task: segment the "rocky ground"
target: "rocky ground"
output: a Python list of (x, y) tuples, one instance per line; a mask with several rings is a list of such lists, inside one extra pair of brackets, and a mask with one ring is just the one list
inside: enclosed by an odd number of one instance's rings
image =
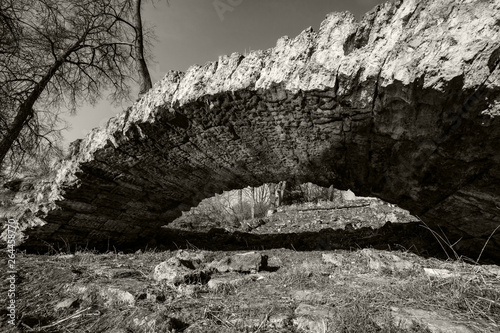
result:
[[(493, 265), (473, 265), (464, 260), (454, 261), (419, 256), (409, 251), (430, 255), (432, 250), (422, 251), (429, 243), (419, 241), (415, 235), (423, 229), (408, 212), (378, 200), (368, 199), (334, 204), (326, 202), (297, 204), (280, 208), (271, 216), (246, 221), (238, 226), (216, 226), (200, 221), (196, 225), (184, 217), (166, 227), (162, 246), (126, 254), (112, 249), (103, 255), (87, 250), (67, 254), (63, 249), (50, 248), (50, 254), (41, 255), (18, 253), (16, 259), (16, 317), (15, 326), (8, 323), (7, 303), (3, 303), (0, 312), (0, 331), (5, 332), (110, 332), (114, 333), (147, 332), (451, 332), (497, 332), (500, 328), (500, 267)], [(9, 287), (7, 271), (2, 270), (1, 296), (7, 295)], [(2, 253), (2, 265), (7, 268), (7, 253)]]
[[(391, 252), (368, 249), (349, 251), (297, 251), (281, 249), (245, 252), (207, 251), (193, 249), (159, 252), (138, 252), (134, 254), (81, 252), (73, 254), (43, 255), (17, 254), (17, 316), (15, 328), (8, 324), (6, 306), (2, 306), (0, 327), (2, 332), (231, 332), (497, 332), (500, 328), (500, 268), (496, 266), (481, 266), (423, 258), (407, 252)], [(7, 293), (7, 282), (2, 287), (2, 295)], [(6, 273), (2, 270), (2, 281), (6, 281)]]
[(233, 225), (226, 223), (222, 225), (200, 220), (197, 216), (186, 214), (174, 221), (166, 227), (173, 229), (205, 231), (218, 227), (222, 227), (231, 232), (242, 231), (258, 234), (294, 233), (301, 232), (316, 232), (327, 229), (335, 230), (348, 228), (359, 229), (364, 227), (378, 229), (388, 222), (395, 223), (421, 222), (419, 219), (409, 214), (409, 212), (396, 206), (375, 198), (365, 198), (359, 197), (354, 200), (344, 200), (336, 202), (326, 201), (300, 203), (279, 207), (272, 215), (261, 218), (250, 219)]

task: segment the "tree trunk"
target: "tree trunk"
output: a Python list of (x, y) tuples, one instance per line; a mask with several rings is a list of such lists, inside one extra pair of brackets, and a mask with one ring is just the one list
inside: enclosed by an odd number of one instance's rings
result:
[(1, 167), (6, 156), (12, 146), (14, 142), (18, 137), (26, 122), (33, 114), (32, 108), (25, 102), (21, 106), (12, 123), (7, 130), (7, 133), (5, 134), (0, 142), (0, 167)]
[(134, 23), (136, 31), (135, 47), (136, 67), (138, 72), (139, 86), (139, 97), (145, 93), (152, 88), (152, 83), (149, 71), (145, 60), (144, 53), (144, 41), (142, 21), (141, 12), (141, 0), (135, 0), (135, 18), (134, 16), (135, 22)]
[(238, 211), (240, 214), (241, 215), (243, 211), (243, 189), (239, 189), (239, 200)]
[(82, 35), (79, 40), (74, 43), (63, 55), (59, 57), (49, 69), (45, 76), (37, 83), (28, 97), (20, 106), (14, 120), (1, 140), (0, 145), (0, 169), (2, 166), (5, 158), (13, 143), (18, 137), (29, 118), (34, 115), (33, 107), (36, 102), (43, 92), (50, 81), (59, 69), (66, 61), (69, 56), (84, 42), (87, 35), (86, 31)]
[(267, 185), (269, 193), (269, 208), (270, 210), (274, 210), (277, 207), (276, 202), (276, 184), (272, 183), (268, 184)]
[(33, 115), (33, 106), (41, 95), (49, 82), (57, 71), (62, 65), (67, 57), (73, 51), (73, 47), (62, 57), (57, 60), (56, 61), (46, 74), (34, 88), (33, 90), (26, 100), (20, 105), (14, 120), (1, 140), (0, 145), (0, 167), (1, 167), (8, 152), (11, 148), (13, 144), (18, 137), (26, 123)]
[(278, 206), (282, 206), (284, 202), (285, 196), (285, 192), (287, 185), (287, 181), (281, 181), (278, 185)]
[(253, 186), (251, 189), (252, 200), (251, 205), (251, 219), (254, 219), (255, 217), (255, 200), (256, 202), (255, 193), (255, 189)]

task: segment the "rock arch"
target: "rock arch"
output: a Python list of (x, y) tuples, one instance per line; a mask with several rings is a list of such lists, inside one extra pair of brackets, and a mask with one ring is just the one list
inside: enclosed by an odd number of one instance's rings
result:
[[(62, 165), (49, 195), (39, 200), (46, 203), (39, 213), (46, 224), (27, 230), (26, 247), (37, 247), (63, 239), (69, 243), (101, 247), (108, 243), (125, 244), (154, 235), (160, 227), (203, 199), (221, 191), (283, 180), (292, 180), (352, 190), (357, 194), (377, 197), (409, 210), (432, 226), (442, 226), (452, 235), (464, 236), (460, 244), (465, 252), (478, 248), (500, 223), (500, 44), (500, 4), (494, 1), (456, 1), (454, 6), (439, 0), (392, 2), (378, 6), (359, 22), (349, 13), (329, 14), (317, 33), (309, 28), (293, 39), (281, 38), (274, 49), (225, 56), (203, 66), (193, 66), (185, 73), (171, 72), (127, 111), (109, 121), (106, 127), (94, 130), (78, 143), (74, 153)], [(500, 237), (497, 233), (490, 240), (487, 251), (499, 249)]]

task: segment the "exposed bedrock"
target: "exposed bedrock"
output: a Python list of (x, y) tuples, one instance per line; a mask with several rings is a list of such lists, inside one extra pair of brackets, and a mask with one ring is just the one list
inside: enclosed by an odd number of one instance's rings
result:
[[(38, 213), (47, 224), (26, 231), (29, 238), (23, 246), (34, 248), (63, 240), (72, 246), (118, 246), (146, 240), (159, 233), (159, 229), (202, 200), (222, 191), (284, 180), (313, 183), (351, 190), (360, 195), (378, 197), (408, 210), (437, 230), (442, 229), (453, 243), (463, 237), (455, 247), (461, 253), (475, 257), (500, 221), (500, 1), (409, 0), (378, 6), (359, 22), (349, 13), (329, 14), (317, 33), (308, 28), (294, 39), (281, 38), (274, 49), (220, 57), (218, 61), (192, 67), (185, 73), (171, 72), (126, 112), (110, 120), (106, 127), (94, 130), (74, 146), (72, 156), (63, 162), (49, 197), (38, 198), (49, 202)], [(500, 231), (491, 237), (483, 255), (500, 259)]]

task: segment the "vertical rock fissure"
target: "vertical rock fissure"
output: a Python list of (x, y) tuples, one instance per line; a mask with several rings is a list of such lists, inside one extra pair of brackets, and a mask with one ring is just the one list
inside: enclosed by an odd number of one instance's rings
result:
[(421, 4), (421, 2), (418, 2), (413, 11), (402, 19), (404, 26), (408, 25), (409, 24), (411, 19), (420, 8)]
[(240, 54), (237, 60), (236, 66), (235, 67), (228, 76), (227, 80), (228, 79), (229, 80), (233, 75), (236, 71), (243, 60), (244, 58), (245, 60), (245, 56)]
[(339, 72), (341, 65), (338, 66), (336, 73), (336, 77), (334, 87), (335, 98), (338, 103), (338, 93), (340, 88), (339, 79)]
[(379, 85), (380, 75), (381, 77), (382, 68), (381, 68), (377, 76), (377, 78), (375, 84), (374, 93), (371, 106), (371, 115), (373, 122), (374, 120), (374, 112), (377, 98), (378, 98)]

